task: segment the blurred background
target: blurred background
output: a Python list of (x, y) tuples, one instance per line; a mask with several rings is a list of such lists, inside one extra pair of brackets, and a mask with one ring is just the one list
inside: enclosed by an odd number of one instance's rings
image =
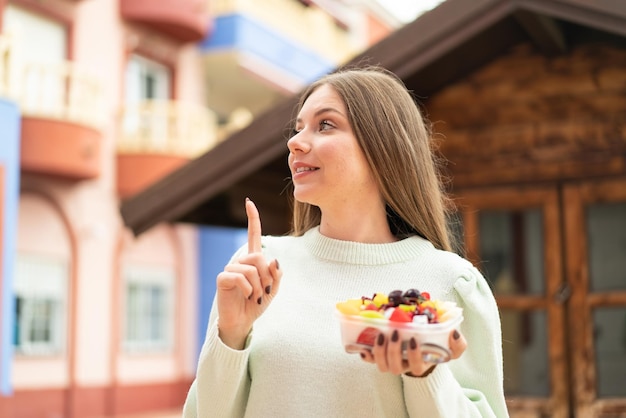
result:
[(413, 92), (433, 126), (434, 146), (441, 159), (445, 185), (456, 206), (450, 223), (457, 236), (457, 251), (476, 263), (492, 285), (502, 316), (506, 397), (512, 417), (626, 417), (626, 2), (606, 0), (445, 0), (0, 0), (0, 416), (10, 418), (177, 418), (194, 375), (214, 294), (215, 276), (246, 238), (243, 198), (250, 197), (259, 205), (265, 234), (286, 234), (290, 227), (285, 139), (297, 95), (309, 82), (343, 65), (381, 64), (397, 74)]

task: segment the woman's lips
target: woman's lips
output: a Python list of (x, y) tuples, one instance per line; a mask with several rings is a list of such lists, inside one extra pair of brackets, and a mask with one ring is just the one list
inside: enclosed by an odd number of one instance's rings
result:
[(295, 162), (292, 166), (292, 176), (295, 177), (300, 177), (315, 171), (319, 170), (319, 167), (312, 166), (307, 164)]

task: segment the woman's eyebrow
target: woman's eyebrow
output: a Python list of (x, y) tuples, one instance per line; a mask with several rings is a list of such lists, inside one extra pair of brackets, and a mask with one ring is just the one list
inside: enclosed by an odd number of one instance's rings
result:
[[(345, 115), (340, 111), (335, 108), (331, 107), (326, 107), (324, 108), (318, 109), (318, 110), (314, 112), (313, 117), (317, 117), (322, 114), (330, 112), (331, 113), (336, 113), (340, 115), (341, 116), (345, 117)], [(303, 118), (298, 117), (295, 122), (301, 122)]]

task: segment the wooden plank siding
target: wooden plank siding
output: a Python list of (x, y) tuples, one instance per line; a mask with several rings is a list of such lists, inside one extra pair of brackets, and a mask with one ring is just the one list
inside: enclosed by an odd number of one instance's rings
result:
[(448, 170), (455, 188), (493, 184), (508, 184), (577, 179), (626, 174), (626, 50), (603, 44), (590, 44), (578, 46), (566, 55), (552, 58), (538, 54), (529, 44), (523, 44), (457, 83), (450, 85), (425, 103), (435, 136), (440, 143), (440, 151), (448, 162)]
[[(551, 398), (508, 397), (507, 401), (512, 417), (585, 417), (626, 416), (626, 399), (599, 399), (596, 390), (597, 380), (594, 347), (592, 309), (600, 307), (626, 307), (626, 292), (590, 292), (587, 239), (584, 213), (586, 204), (626, 199), (626, 49), (607, 44), (580, 44), (563, 55), (551, 57), (540, 54), (530, 43), (516, 46), (487, 65), (445, 88), (423, 103), (432, 123), (438, 150), (447, 163), (446, 169), (463, 218), (467, 256), (480, 267), (478, 212), (482, 209), (495, 210), (539, 206), (543, 207), (546, 287), (544, 295), (498, 295), (497, 300), (500, 309), (520, 311), (546, 310), (550, 330), (548, 350), (551, 380)], [(561, 286), (566, 286), (571, 298), (558, 299)]]

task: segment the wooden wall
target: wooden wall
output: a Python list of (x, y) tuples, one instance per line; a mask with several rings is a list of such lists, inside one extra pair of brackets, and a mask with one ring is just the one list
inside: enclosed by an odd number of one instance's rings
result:
[(588, 44), (575, 47), (568, 54), (550, 58), (535, 52), (528, 43), (517, 47), (460, 81), (445, 88), (425, 103), (441, 152), (449, 162), (447, 166), (454, 188), (482, 185), (523, 183), (620, 175), (626, 174), (626, 50), (604, 44)]

